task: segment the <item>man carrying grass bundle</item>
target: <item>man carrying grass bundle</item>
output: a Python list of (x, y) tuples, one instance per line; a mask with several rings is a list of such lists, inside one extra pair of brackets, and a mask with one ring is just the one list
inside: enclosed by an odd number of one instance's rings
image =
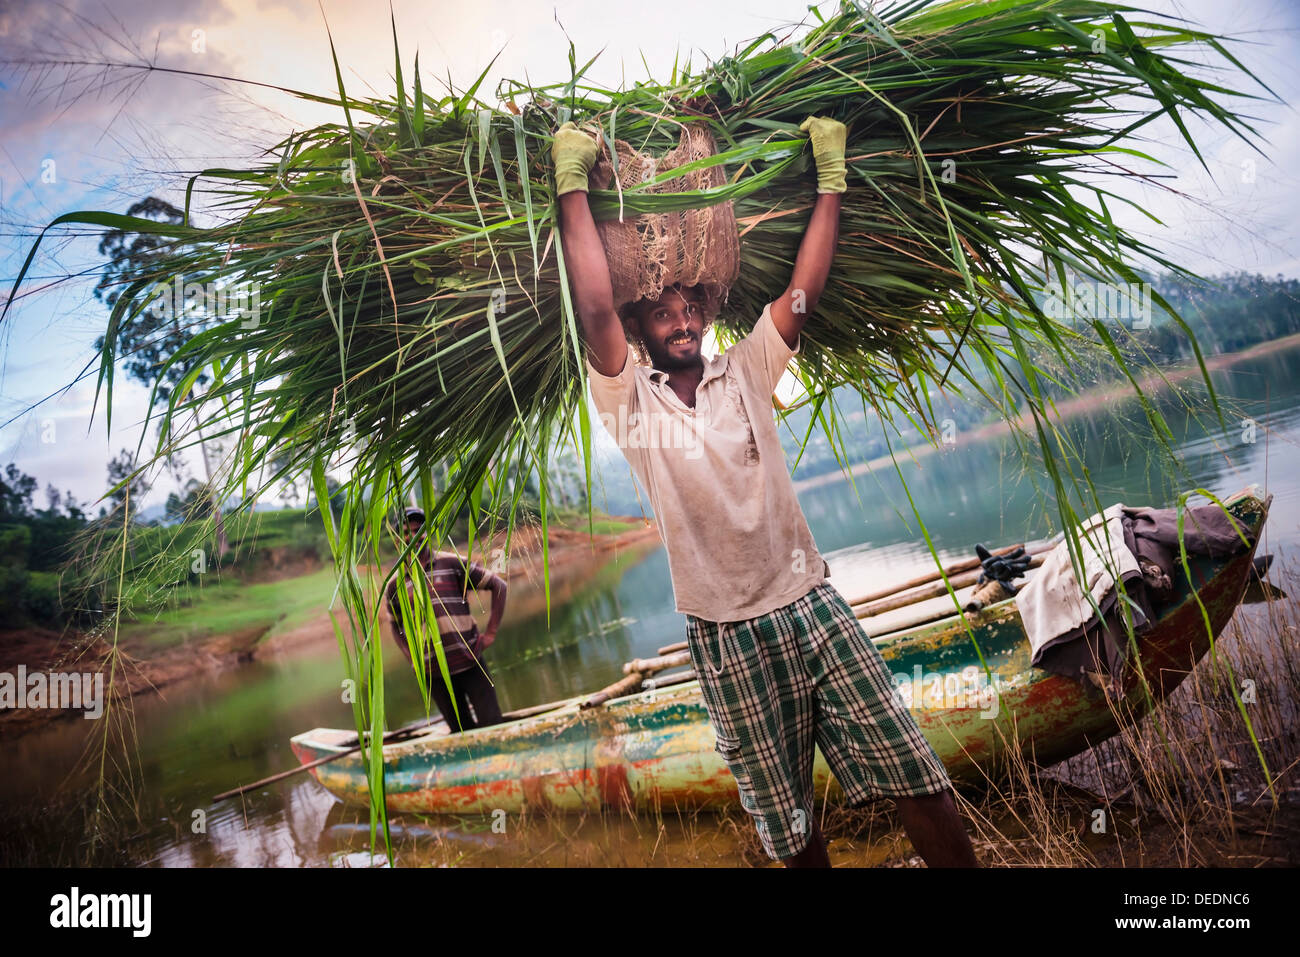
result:
[[(772, 416), (771, 393), (799, 347), (800, 331), (825, 288), (837, 241), (841, 197), (846, 188), (845, 126), (832, 119), (811, 116), (800, 128), (810, 133), (818, 175), (818, 197), (785, 294), (764, 308), (751, 334), (716, 358), (704, 360), (699, 345), (716, 307), (693, 286), (672, 285), (658, 298), (616, 306), (608, 261), (587, 200), (588, 175), (599, 153), (595, 139), (568, 122), (555, 133), (553, 151), (563, 250), (588, 348), (587, 365), (593, 398), (603, 420), (617, 423), (616, 440), (650, 497), (668, 554), (677, 611), (686, 614), (688, 647), (719, 750), (737, 781), (741, 803), (753, 818), (766, 854), (791, 866), (830, 866), (825, 842), (814, 819), (812, 776), (814, 744), (820, 746), (851, 804), (891, 796), (913, 845), (930, 866), (975, 866), (974, 854), (955, 806), (947, 773), (909, 713), (895, 698), (886, 666), (840, 593), (825, 580), (830, 569), (818, 552), (794, 492)], [(647, 432), (667, 433), (680, 421), (695, 439), (690, 450), (647, 440)], [(652, 367), (635, 363), (628, 338), (642, 350)]]

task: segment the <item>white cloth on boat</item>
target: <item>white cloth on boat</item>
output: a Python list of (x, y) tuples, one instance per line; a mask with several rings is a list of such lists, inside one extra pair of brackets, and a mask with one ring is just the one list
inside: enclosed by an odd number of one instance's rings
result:
[(1142, 575), (1137, 558), (1125, 543), (1122, 502), (1116, 504), (1080, 523), (1078, 536), (1083, 558), (1083, 584), (1076, 577), (1067, 541), (1063, 541), (1048, 553), (1036, 574), (1017, 594), (1016, 601), (1032, 651), (1032, 663), (1037, 665), (1042, 654), (1058, 637), (1074, 632), (1098, 614), (1088, 599), (1089, 595), (1104, 612), (1113, 601), (1105, 601), (1120, 576), (1126, 580)]

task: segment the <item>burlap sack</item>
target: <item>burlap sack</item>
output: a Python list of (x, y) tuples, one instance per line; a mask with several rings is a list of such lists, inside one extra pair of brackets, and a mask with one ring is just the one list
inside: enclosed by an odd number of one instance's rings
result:
[[(740, 245), (731, 200), (704, 208), (661, 214), (624, 215), (622, 223), (615, 219), (596, 223), (609, 265), (616, 307), (644, 298), (658, 299), (665, 288), (677, 283), (702, 286), (714, 311), (721, 304), (739, 273)], [(640, 153), (624, 140), (615, 140), (619, 169), (618, 183), (625, 189), (653, 178), (659, 173), (717, 153), (716, 143), (706, 124), (696, 123), (683, 126), (678, 146), (661, 157)], [(719, 164), (666, 180), (647, 189), (656, 193), (681, 192), (724, 185), (727, 177)], [(602, 138), (598, 158), (588, 177), (593, 189), (613, 189), (613, 167), (606, 144)]]

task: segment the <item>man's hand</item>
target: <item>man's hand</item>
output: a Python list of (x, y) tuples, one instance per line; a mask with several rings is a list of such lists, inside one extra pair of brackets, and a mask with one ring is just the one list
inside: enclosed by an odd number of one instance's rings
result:
[(608, 261), (588, 203), (588, 174), (600, 150), (594, 137), (567, 121), (553, 135), (552, 154), (555, 167), (557, 202), (561, 244), (573, 294), (573, 303), (582, 326), (592, 365), (602, 375), (617, 376), (630, 360), (625, 334), (614, 303)]
[(493, 574), (487, 586), (492, 591), (492, 606), (488, 621), (484, 629), (480, 632), (481, 640), (481, 648), (485, 649), (491, 645), (495, 640), (499, 626), (504, 617), (508, 587), (508, 582), (504, 576)]
[(846, 191), (846, 162), (845, 158), (847, 130), (844, 124), (831, 118), (808, 116), (799, 128), (809, 134), (818, 175), (818, 193), (842, 193)]
[(577, 190), (588, 191), (588, 173), (595, 163), (598, 153), (598, 144), (592, 135), (579, 129), (573, 122), (569, 121), (561, 125), (553, 136), (552, 155), (555, 171), (557, 196)]
[(771, 303), (771, 317), (776, 328), (790, 349), (797, 349), (802, 329), (824, 292), (838, 240), (838, 222), (842, 195), (846, 190), (846, 166), (845, 155), (847, 131), (845, 125), (831, 118), (809, 116), (799, 128), (809, 134), (818, 174), (818, 197), (797, 254), (791, 282), (785, 293)]

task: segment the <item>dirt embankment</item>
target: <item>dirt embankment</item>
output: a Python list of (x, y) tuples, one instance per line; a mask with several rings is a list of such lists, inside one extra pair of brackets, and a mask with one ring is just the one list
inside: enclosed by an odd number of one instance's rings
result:
[[(145, 641), (122, 640), (113, 654), (114, 634), (61, 633), (38, 627), (0, 631), (0, 672), (17, 676), (18, 666), (25, 666), (28, 675), (38, 672), (102, 673), (106, 697), (111, 683), (114, 698), (152, 692), (180, 681), (233, 668), (257, 658), (285, 654), (319, 645), (334, 646), (336, 641), (328, 610), (321, 608), (320, 613), (295, 628), (277, 631), (261, 626), (193, 640), (159, 650)], [(612, 560), (641, 556), (661, 544), (657, 526), (638, 517), (626, 517), (627, 531), (590, 536), (584, 531), (552, 527), (547, 537), (547, 560), (550, 570), (550, 599), (552, 606), (563, 603)], [(545, 610), (540, 526), (517, 528), (506, 551), (504, 533), (477, 545), (472, 558), (490, 566), (495, 548), (509, 582), (506, 621), (525, 619)], [(69, 709), (4, 707), (0, 712), (0, 735), (8, 738), (61, 718), (80, 717), (83, 712)], [(318, 566), (287, 562), (271, 564), (256, 580), (280, 580), (315, 571)], [(486, 611), (490, 602), (481, 599), (480, 608)]]
[[(24, 666), (28, 676), (38, 672), (51, 673), (102, 674), (102, 694), (108, 702), (156, 690), (198, 675), (211, 674), (252, 660), (266, 629), (259, 627), (173, 646), (160, 651), (128, 641), (120, 643), (114, 656), (113, 634), (102, 635), (73, 632), (63, 633), (37, 627), (0, 632), (0, 673), (9, 673), (17, 680), (19, 666)], [(66, 708), (6, 708), (0, 709), (0, 737), (24, 733), (59, 718), (81, 717), (83, 711)]]

